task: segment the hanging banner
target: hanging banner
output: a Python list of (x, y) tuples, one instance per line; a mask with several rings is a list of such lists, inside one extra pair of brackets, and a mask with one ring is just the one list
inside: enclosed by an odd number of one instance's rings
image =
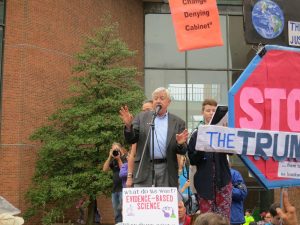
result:
[(267, 161), (272, 159), (278, 162), (278, 170), (267, 170), (265, 176), (276, 176), (280, 178), (285, 178), (300, 179), (300, 133), (292, 132), (286, 132), (266, 130), (260, 130), (236, 128), (230, 128), (222, 126), (200, 125), (198, 129), (196, 146), (196, 150), (210, 152), (232, 153), (247, 156), (253, 156), (258, 159), (261, 158)]
[[(300, 133), (292, 132), (288, 132), (265, 130), (261, 130), (238, 128), (230, 128), (222, 126), (206, 125), (200, 125), (198, 128), (196, 150), (212, 152), (234, 153), (235, 154), (260, 157), (267, 161), (271, 157), (277, 161), (281, 161), (289, 159), (295, 159), (300, 160)], [(299, 163), (299, 169), (300, 167), (300, 161)]]
[(170, 9), (175, 30), (177, 43), (179, 51), (189, 50), (203, 48), (218, 46), (222, 46), (223, 44), (222, 36), (220, 26), (219, 15), (217, 7), (216, 0), (169, 0)]

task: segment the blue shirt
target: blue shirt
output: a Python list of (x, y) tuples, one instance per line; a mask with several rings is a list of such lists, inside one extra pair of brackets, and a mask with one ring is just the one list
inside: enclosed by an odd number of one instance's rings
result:
[[(154, 123), (155, 127), (154, 136), (154, 159), (162, 159), (166, 158), (166, 145), (168, 129), (168, 111), (165, 115), (156, 117)], [(150, 146), (152, 146), (152, 140), (150, 143)], [(151, 155), (152, 157), (152, 153), (151, 151)]]
[[(187, 177), (187, 170), (185, 166), (183, 166), (181, 173), (179, 175), (179, 185), (180, 189), (182, 188), (187, 181), (188, 180)], [(188, 188), (186, 188), (184, 192), (181, 194), (188, 194)]]

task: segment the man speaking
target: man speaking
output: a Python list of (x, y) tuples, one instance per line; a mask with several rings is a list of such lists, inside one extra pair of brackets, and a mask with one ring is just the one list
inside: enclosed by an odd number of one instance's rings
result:
[[(134, 168), (128, 168), (128, 179), (133, 179), (134, 187), (149, 187), (153, 186), (158, 187), (178, 187), (178, 166), (176, 154), (185, 154), (187, 150), (186, 141), (188, 137), (188, 132), (185, 128), (185, 123), (182, 119), (168, 112), (167, 108), (171, 102), (170, 94), (168, 90), (162, 87), (155, 90), (152, 94), (153, 106), (155, 111), (140, 112), (135, 118), (131, 115), (127, 106), (120, 108), (120, 116), (125, 124), (124, 133), (126, 141), (131, 144), (137, 143), (137, 149), (136, 156), (134, 160)], [(154, 178), (152, 179), (153, 168), (154, 166)], [(154, 128), (153, 130), (151, 125), (153, 121)], [(154, 134), (150, 133), (154, 130)], [(154, 141), (152, 141), (152, 137), (154, 137)], [(152, 143), (154, 143), (153, 147), (152, 149)]]

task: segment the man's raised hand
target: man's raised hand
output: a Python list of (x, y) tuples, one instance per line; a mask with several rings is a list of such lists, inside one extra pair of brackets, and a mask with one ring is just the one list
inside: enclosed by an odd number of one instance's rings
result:
[(131, 127), (131, 125), (133, 118), (132, 114), (130, 113), (128, 107), (126, 106), (123, 107), (122, 106), (119, 112), (120, 117), (123, 121), (126, 127), (129, 128)]
[(187, 140), (189, 134), (187, 129), (185, 129), (182, 133), (178, 134), (176, 134), (176, 138), (177, 144), (181, 145), (185, 143)]

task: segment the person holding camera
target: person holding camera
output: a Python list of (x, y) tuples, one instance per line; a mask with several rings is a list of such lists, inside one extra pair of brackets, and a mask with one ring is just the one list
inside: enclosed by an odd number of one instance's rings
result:
[(119, 176), (120, 169), (122, 166), (125, 161), (126, 163), (126, 157), (127, 151), (123, 148), (121, 144), (117, 143), (113, 143), (111, 149), (110, 149), (108, 157), (103, 166), (103, 171), (108, 171), (111, 169), (113, 173), (113, 179), (112, 200), (112, 204), (114, 211), (115, 224), (122, 222), (122, 181), (120, 177)]

